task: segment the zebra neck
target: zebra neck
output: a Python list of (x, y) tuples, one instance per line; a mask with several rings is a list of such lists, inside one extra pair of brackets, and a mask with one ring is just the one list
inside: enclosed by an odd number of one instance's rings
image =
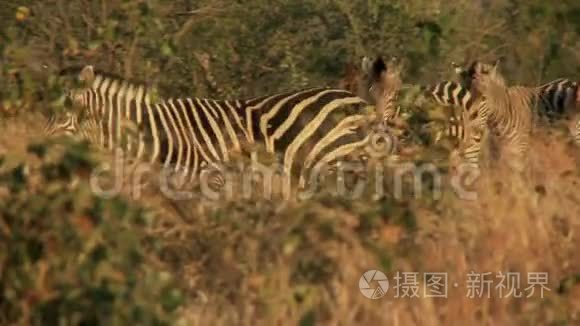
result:
[(500, 106), (504, 106), (509, 104), (509, 92), (507, 88), (501, 85), (496, 83), (490, 82), (486, 90), (482, 90), (481, 94), (485, 99), (487, 103), (493, 107)]

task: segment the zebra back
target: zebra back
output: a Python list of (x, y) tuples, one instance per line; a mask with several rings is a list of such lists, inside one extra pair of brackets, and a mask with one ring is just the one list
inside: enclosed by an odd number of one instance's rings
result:
[(579, 91), (578, 83), (565, 78), (560, 78), (537, 87), (537, 91), (540, 95), (541, 105), (539, 109), (541, 116), (546, 117), (550, 122), (564, 117), (570, 114), (574, 114), (577, 110), (577, 95)]
[(459, 107), (464, 110), (469, 110), (473, 104), (474, 100), (468, 88), (464, 87), (459, 83), (451, 81), (443, 81), (436, 84), (422, 87), (422, 91), (427, 97), (432, 99), (437, 103), (443, 106), (450, 107)]
[[(124, 81), (95, 74), (91, 67), (85, 67), (79, 77), (86, 82), (86, 87), (69, 92), (72, 101), (86, 112), (86, 121), (81, 124), (87, 132), (86, 138), (92, 137), (102, 147), (109, 149), (120, 147), (132, 157), (159, 163), (165, 168), (181, 173), (188, 181), (194, 182), (203, 170), (209, 168), (220, 170), (221, 165), (230, 161), (234, 151), (243, 152), (244, 146), (261, 146), (265, 152), (279, 158), (284, 175), (284, 189), (288, 189), (291, 178), (298, 176), (303, 187), (310, 171), (318, 171), (326, 166), (360, 152), (368, 143), (369, 136), (367, 131), (368, 119), (364, 108), (374, 109), (366, 101), (348, 91), (319, 87), (281, 93), (244, 100), (218, 100), (198, 98), (182, 98), (153, 101), (147, 89)], [(137, 134), (133, 137), (124, 137), (125, 141), (120, 143), (124, 122), (132, 123), (137, 126)]]

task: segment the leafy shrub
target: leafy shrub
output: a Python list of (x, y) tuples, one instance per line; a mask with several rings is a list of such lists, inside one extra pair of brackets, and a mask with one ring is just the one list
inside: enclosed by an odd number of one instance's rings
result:
[(94, 164), (86, 144), (68, 141), (61, 147), (48, 142), (30, 145), (28, 159), (10, 161), (5, 157), (0, 158), (1, 201), (0, 212), (0, 324), (124, 324), (169, 324), (173, 319), (173, 312), (182, 304), (181, 292), (176, 288), (171, 275), (152, 265), (148, 255), (156, 246), (156, 241), (146, 238), (144, 230), (152, 216), (142, 208), (131, 205), (121, 198), (104, 199), (92, 194), (89, 185), (81, 179)]

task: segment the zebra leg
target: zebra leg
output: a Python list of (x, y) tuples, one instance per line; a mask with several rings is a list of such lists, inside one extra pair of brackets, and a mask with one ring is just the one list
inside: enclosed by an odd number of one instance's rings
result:
[(461, 151), (458, 149), (452, 149), (449, 155), (449, 161), (448, 166), (449, 164), (450, 171), (457, 170), (459, 166), (460, 166), (462, 162), (461, 157)]
[(509, 155), (503, 158), (511, 169), (518, 173), (524, 173), (529, 164), (529, 144), (526, 138), (519, 138), (506, 145), (506, 151)]
[(440, 142), (443, 138), (445, 132), (444, 130), (440, 130), (438, 131), (437, 131), (434, 137), (434, 143), (436, 144)]
[(485, 129), (479, 127), (477, 128), (472, 128), (469, 136), (466, 141), (463, 145), (462, 153), (463, 159), (463, 164), (464, 164), (472, 168), (477, 169), (480, 167), (480, 158), (481, 154), (482, 144), (486, 135)]

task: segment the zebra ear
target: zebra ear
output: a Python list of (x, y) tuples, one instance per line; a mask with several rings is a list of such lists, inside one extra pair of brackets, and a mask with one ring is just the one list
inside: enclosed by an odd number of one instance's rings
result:
[(387, 66), (387, 72), (391, 75), (400, 75), (405, 68), (405, 62), (397, 57), (392, 57), (388, 65)]
[(92, 65), (86, 65), (81, 71), (79, 75), (79, 80), (88, 84), (90, 84), (94, 81), (95, 77), (95, 75), (94, 70)]
[(363, 74), (369, 74), (371, 70), (372, 66), (372, 62), (370, 58), (366, 56), (364, 56), (361, 61), (361, 70)]
[(493, 70), (495, 71), (499, 71), (500, 67), (503, 63), (503, 58), (498, 58), (495, 62), (493, 66)]

